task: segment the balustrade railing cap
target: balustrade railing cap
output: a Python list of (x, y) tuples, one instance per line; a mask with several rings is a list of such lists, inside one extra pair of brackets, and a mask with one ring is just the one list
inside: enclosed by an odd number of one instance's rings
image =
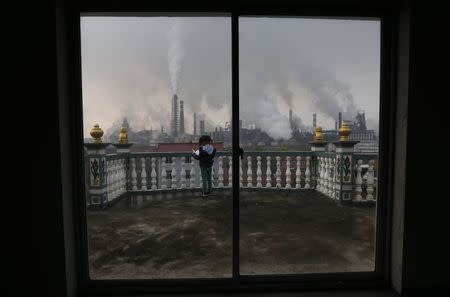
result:
[(308, 142), (312, 145), (318, 147), (323, 147), (327, 145), (328, 143), (329, 142), (321, 141), (310, 141), (312, 142)]
[(112, 143), (84, 143), (84, 146), (88, 149), (103, 149), (110, 145)]
[(111, 144), (113, 145), (117, 148), (128, 148), (132, 146), (133, 145), (135, 144), (133, 143), (115, 143)]
[(360, 142), (358, 141), (352, 141), (346, 140), (348, 141), (341, 141), (333, 142), (333, 144), (337, 147), (352, 147), (358, 143)]

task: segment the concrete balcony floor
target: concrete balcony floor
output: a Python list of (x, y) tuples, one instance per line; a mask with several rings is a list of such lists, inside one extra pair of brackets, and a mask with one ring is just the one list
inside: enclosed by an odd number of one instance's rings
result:
[[(197, 192), (158, 193), (124, 198), (109, 208), (101, 210), (91, 209), (87, 210), (90, 275), (93, 279), (132, 279), (212, 277), (230, 277), (232, 269), (232, 207), (231, 190), (218, 190), (208, 197), (203, 197)], [(240, 207), (240, 274), (279, 274), (372, 271), (374, 267), (375, 223), (376, 207), (340, 205), (318, 192), (313, 190), (289, 191), (248, 191), (242, 188)]]

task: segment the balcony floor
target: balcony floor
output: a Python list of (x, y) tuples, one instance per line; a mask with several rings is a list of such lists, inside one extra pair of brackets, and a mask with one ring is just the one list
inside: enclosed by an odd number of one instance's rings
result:
[[(208, 197), (203, 197), (198, 193), (185, 192), (171, 193), (161, 193), (123, 198), (111, 207), (103, 210), (87, 210), (88, 224), (90, 275), (95, 279), (142, 278), (230, 277), (232, 267), (232, 202), (230, 190), (221, 190)], [(300, 191), (254, 192), (241, 190), (240, 225), (240, 268), (241, 274), (280, 274), (330, 272), (368, 271), (374, 270), (375, 206), (342, 206), (316, 191), (304, 190)]]

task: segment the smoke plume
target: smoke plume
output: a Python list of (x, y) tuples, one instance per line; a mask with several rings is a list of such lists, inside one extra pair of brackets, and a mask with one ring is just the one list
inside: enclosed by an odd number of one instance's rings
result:
[(176, 18), (171, 21), (170, 28), (167, 35), (168, 39), (168, 50), (167, 54), (170, 79), (171, 87), (174, 94), (178, 94), (178, 86), (180, 77), (182, 62), (184, 55), (182, 28), (183, 25), (181, 19)]

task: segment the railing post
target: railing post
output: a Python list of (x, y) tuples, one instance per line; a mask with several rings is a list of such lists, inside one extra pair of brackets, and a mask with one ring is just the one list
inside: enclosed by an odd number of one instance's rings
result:
[(141, 190), (147, 190), (147, 181), (146, 164), (146, 158), (144, 157), (142, 158), (141, 159)]
[(196, 165), (194, 160), (196, 159), (192, 158), (191, 157), (191, 161), (190, 180), (190, 188), (195, 188), (196, 180), (196, 173), (195, 169)]
[(137, 178), (136, 167), (136, 163), (135, 158), (131, 158), (131, 178), (132, 190), (135, 191), (137, 190)]
[(181, 158), (180, 156), (181, 176), (181, 189), (187, 188), (186, 187), (186, 177), (185, 162), (185, 158), (183, 155)]
[(89, 180), (87, 184), (88, 193), (87, 194), (87, 205), (90, 206), (96, 206), (94, 205), (103, 206), (108, 203), (108, 199), (107, 194), (108, 190), (107, 169), (108, 171), (106, 160), (106, 148), (110, 143), (85, 143), (85, 147), (87, 148), (87, 158), (89, 166)]
[(152, 186), (151, 188), (152, 190), (156, 190), (157, 188), (156, 182), (157, 176), (156, 169), (155, 171), (156, 163), (155, 165), (156, 159), (157, 158), (153, 158), (155, 157), (151, 158), (151, 182)]
[(374, 160), (369, 160), (369, 167), (367, 173), (367, 194), (366, 199), (373, 202), (374, 198), (373, 194), (374, 190)]
[(123, 143), (115, 143), (113, 144), (116, 149), (116, 153), (122, 156), (123, 156), (123, 168), (122, 179), (123, 177), (122, 184), (123, 192), (125, 192), (131, 189), (131, 178), (129, 152), (130, 154), (130, 147), (134, 144), (132, 143), (125, 142)]
[(218, 186), (219, 188), (223, 188), (224, 187), (223, 180), (223, 156), (220, 156), (219, 158), (219, 162), (218, 167), (219, 165), (218, 172)]
[(276, 156), (276, 186), (277, 188), (281, 188), (281, 173), (280, 164), (281, 166), (280, 161), (280, 156)]
[(286, 156), (286, 169), (285, 174), (286, 178), (285, 182), (286, 180), (285, 188), (289, 189), (290, 187), (291, 189), (291, 175), (290, 160), (290, 156)]
[(351, 131), (349, 128), (347, 123), (344, 122), (339, 130), (340, 141), (334, 143), (336, 150), (336, 163), (335, 167), (336, 175), (336, 192), (335, 194), (337, 199), (342, 202), (351, 201), (352, 199), (353, 178), (352, 169), (354, 168), (353, 161), (354, 146), (359, 142), (357, 141), (348, 141)]
[(310, 177), (311, 173), (310, 168), (310, 163), (311, 157), (309, 156), (306, 157), (306, 161), (305, 178), (305, 189), (309, 189), (310, 187)]
[(298, 156), (296, 158), (296, 181), (295, 179), (296, 183), (295, 188), (300, 189), (301, 187), (301, 170), (300, 168), (301, 158), (302, 157)]
[(261, 162), (261, 156), (257, 156), (257, 174), (256, 172), (257, 176), (257, 188), (261, 188), (262, 186), (262, 179), (261, 175), (262, 177)]
[(228, 157), (229, 161), (228, 178), (228, 187), (232, 187), (232, 156), (230, 156)]
[(167, 176), (166, 161), (166, 157), (162, 157), (161, 160), (161, 189), (167, 189)]
[(362, 200), (362, 186), (361, 188), (362, 182), (362, 177), (361, 173), (362, 169), (362, 160), (358, 160), (356, 164), (356, 177), (355, 181), (356, 187), (355, 189), (356, 193), (355, 201), (359, 202), (360, 201)]
[(272, 187), (271, 183), (272, 179), (271, 172), (271, 156), (267, 156), (266, 159), (267, 160), (266, 163), (267, 168), (266, 169), (266, 187), (268, 188)]
[(239, 159), (239, 174), (240, 172), (239, 177), (240, 186), (242, 189), (243, 185), (243, 176), (242, 163), (242, 159)]
[(247, 165), (248, 165), (247, 170), (247, 186), (248, 188), (252, 188), (253, 177), (252, 174), (252, 165), (251, 156), (248, 156), (247, 159), (248, 160)]

